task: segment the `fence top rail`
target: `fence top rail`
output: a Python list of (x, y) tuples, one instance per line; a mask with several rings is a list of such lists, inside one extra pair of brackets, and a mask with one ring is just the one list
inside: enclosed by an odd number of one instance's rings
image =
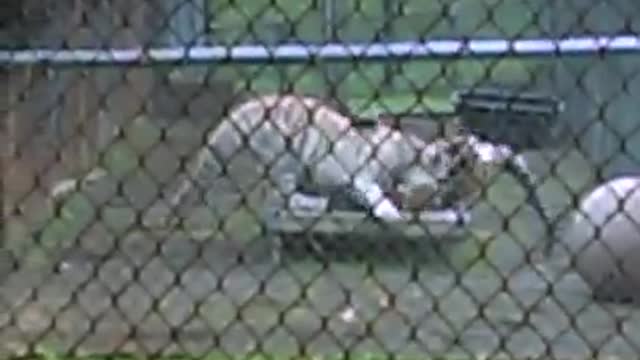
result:
[(286, 62), (303, 63), (316, 60), (333, 61), (409, 59), (437, 59), (457, 57), (493, 57), (506, 56), (511, 57), (557, 55), (581, 55), (598, 54), (603, 52), (614, 53), (640, 52), (640, 35), (628, 34), (615, 36), (582, 36), (557, 39), (547, 38), (515, 39), (446, 39), (422, 41), (351, 43), (302, 44), (217, 46), (172, 47), (168, 48), (78, 49), (44, 49), (0, 50), (0, 65), (24, 65), (37, 64), (60, 65), (148, 65), (172, 63), (263, 63)]

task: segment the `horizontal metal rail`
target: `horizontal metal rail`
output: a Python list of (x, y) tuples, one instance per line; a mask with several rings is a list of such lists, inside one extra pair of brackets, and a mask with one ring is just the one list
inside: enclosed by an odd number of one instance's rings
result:
[(509, 57), (561, 55), (583, 55), (603, 53), (619, 53), (640, 52), (640, 36), (634, 34), (614, 36), (584, 36), (559, 39), (541, 38), (506, 40), (508, 39), (434, 40), (419, 42), (410, 41), (398, 42), (304, 44), (216, 46), (157, 48), (144, 49), (138, 48), (114, 49), (44, 49), (4, 50), (0, 51), (0, 64), (7, 65), (50, 64), (55, 65), (148, 65), (174, 63), (280, 63), (284, 62), (305, 63), (311, 61), (339, 61), (409, 59), (437, 59), (457, 57)]

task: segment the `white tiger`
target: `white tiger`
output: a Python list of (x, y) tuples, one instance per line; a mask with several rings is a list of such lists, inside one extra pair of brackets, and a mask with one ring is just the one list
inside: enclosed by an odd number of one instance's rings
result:
[[(420, 186), (438, 187), (438, 182), (448, 180), (451, 167), (446, 161), (452, 157), (441, 156), (435, 147), (406, 132), (401, 132), (381, 124), (365, 131), (354, 126), (350, 117), (318, 98), (292, 94), (269, 94), (255, 97), (238, 104), (215, 129), (208, 134), (206, 145), (198, 153), (192, 177), (199, 186), (207, 187), (215, 177), (224, 176), (224, 165), (240, 150), (250, 148), (261, 166), (268, 168), (267, 173), (280, 193), (291, 196), (299, 185), (310, 184), (322, 196), (340, 191), (371, 211), (375, 217), (389, 221), (406, 220), (399, 207), (385, 192), (396, 184), (403, 184), (405, 190)], [(184, 181), (171, 200), (172, 207), (179, 204), (183, 196), (195, 187), (191, 181)], [(313, 198), (306, 199), (298, 193), (298, 203), (313, 203)], [(457, 214), (451, 213), (451, 221), (460, 221)]]
[(441, 159), (441, 163), (447, 164), (452, 167), (448, 170), (448, 179), (439, 183), (437, 187), (429, 186), (414, 186), (410, 188), (403, 189), (401, 184), (400, 191), (403, 197), (402, 204), (412, 210), (428, 207), (434, 208), (448, 208), (455, 207), (461, 210), (466, 208), (478, 199), (484, 189), (491, 185), (497, 175), (502, 171), (506, 171), (516, 178), (528, 195), (527, 201), (544, 221), (549, 221), (535, 189), (537, 178), (523, 154), (515, 153), (512, 148), (506, 145), (483, 141), (471, 134), (455, 134), (455, 135), (437, 138), (429, 144), (433, 151), (446, 159)]

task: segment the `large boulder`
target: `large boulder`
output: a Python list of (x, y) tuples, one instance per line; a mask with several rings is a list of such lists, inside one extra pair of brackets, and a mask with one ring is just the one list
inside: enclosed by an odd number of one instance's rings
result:
[(623, 176), (608, 181), (598, 186), (583, 198), (572, 215), (571, 221), (565, 229), (560, 240), (573, 259), (574, 268), (590, 286), (596, 298), (607, 301), (626, 302), (640, 300), (640, 238), (640, 176)]

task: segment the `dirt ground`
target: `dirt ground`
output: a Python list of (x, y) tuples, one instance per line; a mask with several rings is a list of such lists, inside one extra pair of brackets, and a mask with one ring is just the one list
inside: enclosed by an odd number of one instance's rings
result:
[(485, 269), (460, 275), (427, 267), (372, 262), (322, 262), (290, 258), (279, 266), (274, 266), (257, 246), (247, 262), (238, 262), (240, 252), (229, 245), (211, 244), (204, 246), (177, 238), (158, 244), (140, 235), (121, 245), (120, 250), (102, 258), (79, 251), (66, 256), (62, 270), (27, 269), (11, 274), (1, 288), (0, 345), (2, 352), (21, 353), (28, 344), (45, 344), (60, 350), (73, 349), (80, 352), (136, 351), (145, 353), (168, 352), (201, 353), (220, 349), (240, 355), (258, 346), (274, 353), (295, 354), (304, 348), (308, 354), (334, 354), (343, 350), (382, 351), (410, 355), (470, 352), (477, 355), (502, 350), (518, 356), (542, 355), (547, 350), (560, 357), (587, 356), (597, 348), (602, 355), (632, 356), (640, 337), (640, 312), (628, 307), (592, 303), (587, 287), (572, 273), (547, 279), (555, 271), (540, 266), (515, 269), (508, 275)]
[[(184, 352), (197, 354), (218, 349), (240, 354), (257, 348), (278, 353), (331, 354), (345, 350), (380, 351), (411, 355), (473, 352), (477, 355), (503, 351), (518, 356), (543, 355), (546, 351), (557, 357), (587, 357), (598, 349), (600, 355), (632, 356), (640, 342), (640, 312), (630, 306), (594, 304), (586, 286), (575, 274), (563, 272), (550, 264), (526, 265), (523, 244), (532, 242), (537, 224), (526, 211), (516, 213), (511, 229), (501, 230), (502, 218), (522, 200), (513, 189), (499, 188), (490, 196), (498, 196), (501, 209), (481, 212), (485, 226), (498, 237), (487, 243), (484, 262), (454, 271), (409, 261), (410, 256), (423, 251), (388, 249), (381, 252), (389, 256), (398, 251), (393, 262), (365, 255), (350, 261), (326, 259), (321, 261), (289, 255), (281, 266), (271, 263), (265, 241), (247, 242), (248, 222), (237, 221), (234, 228), (246, 231), (244, 236), (229, 233), (214, 240), (195, 239), (192, 233), (176, 232), (160, 236), (138, 227), (137, 215), (162, 193), (160, 188), (139, 172), (117, 197), (111, 181), (95, 184), (90, 197), (100, 199), (101, 217), (93, 217), (78, 238), (68, 239), (64, 235), (74, 223), (63, 223), (56, 236), (73, 247), (50, 256), (45, 253), (43, 262), (4, 273), (0, 294), (0, 353), (23, 353), (34, 343), (86, 352), (138, 351), (143, 353)], [(157, 147), (146, 170), (167, 185), (174, 171), (175, 157), (166, 156), (168, 148)], [(37, 192), (16, 215), (31, 226), (45, 226), (44, 192)], [(545, 201), (550, 208), (567, 201), (557, 195), (564, 187), (552, 182)], [(215, 203), (225, 205), (229, 189), (214, 189)], [(15, 175), (13, 187), (34, 185)], [(32, 245), (49, 246), (37, 241), (43, 237), (27, 236)], [(81, 217), (82, 207), (73, 215)]]

